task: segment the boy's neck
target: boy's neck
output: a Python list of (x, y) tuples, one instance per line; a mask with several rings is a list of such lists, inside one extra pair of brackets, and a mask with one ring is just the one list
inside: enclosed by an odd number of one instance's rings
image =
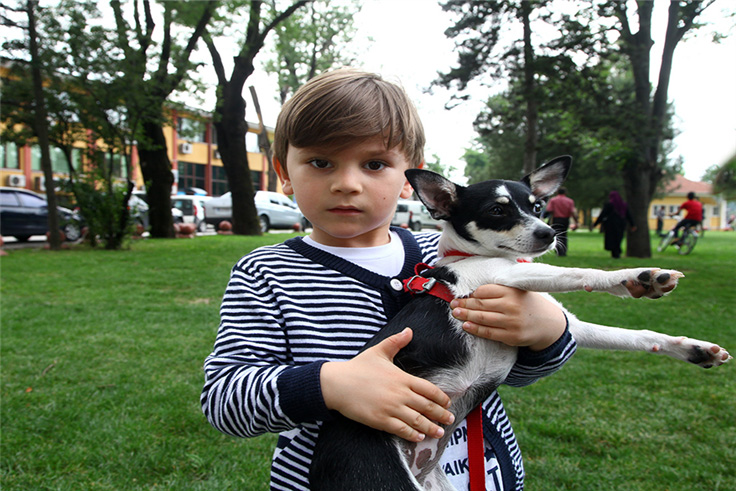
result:
[(377, 247), (390, 244), (391, 238), (389, 226), (381, 229), (377, 229), (369, 233), (354, 237), (335, 237), (317, 229), (314, 229), (310, 236), (312, 240), (320, 244), (331, 247), (356, 248), (360, 248)]

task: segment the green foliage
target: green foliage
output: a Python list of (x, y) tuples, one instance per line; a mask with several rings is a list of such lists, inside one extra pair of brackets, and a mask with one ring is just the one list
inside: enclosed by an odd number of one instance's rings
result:
[(66, 185), (75, 198), (78, 207), (88, 229), (86, 239), (93, 248), (100, 244), (107, 250), (120, 249), (133, 233), (135, 224), (129, 212), (128, 203), (133, 186), (132, 182), (116, 183), (110, 175), (102, 170), (104, 166), (96, 165), (93, 169), (82, 175), (77, 179), (68, 181)]
[(716, 193), (723, 193), (728, 200), (732, 200), (736, 199), (736, 154), (720, 166), (713, 166), (707, 170), (704, 180), (711, 183)]
[(457, 170), (454, 166), (442, 164), (440, 158), (437, 154), (433, 154), (430, 159), (425, 159), (425, 169), (432, 171), (444, 176), (448, 176), (449, 175)]
[(264, 71), (278, 75), (280, 103), (284, 103), (288, 97), (309, 79), (334, 67), (351, 65), (354, 57), (345, 50), (355, 31), (353, 16), (361, 9), (356, 0), (352, 0), (345, 5), (337, 5), (326, 0), (311, 1), (307, 6), (298, 10), (275, 27), (275, 41), (273, 51), (273, 57), (264, 63)]
[[(128, 250), (13, 251), (1, 259), (0, 305), (3, 315), (0, 351), (2, 399), (0, 414), (3, 436), (0, 446), (0, 485), (4, 491), (40, 489), (77, 490), (268, 490), (269, 463), (276, 440), (274, 434), (243, 440), (221, 435), (206, 422), (199, 405), (203, 361), (212, 349), (218, 323), (218, 309), (232, 264), (254, 247), (283, 241), (290, 235), (270, 234), (262, 237), (210, 236), (187, 240), (135, 241)], [(580, 350), (561, 371), (526, 388), (502, 387), (502, 394), (524, 454), (527, 488), (536, 491), (578, 490), (705, 491), (736, 489), (736, 426), (732, 425), (736, 388), (733, 363), (707, 370), (652, 354)], [(570, 255), (562, 259), (551, 254), (542, 260), (553, 264), (609, 269), (655, 265), (681, 270), (687, 275), (672, 294), (660, 300), (624, 300), (606, 294), (581, 292), (556, 295), (583, 320), (707, 339), (736, 352), (734, 269), (736, 233), (708, 232), (691, 255), (681, 256), (667, 250), (653, 259), (610, 259), (600, 234), (577, 231), (570, 234)]]

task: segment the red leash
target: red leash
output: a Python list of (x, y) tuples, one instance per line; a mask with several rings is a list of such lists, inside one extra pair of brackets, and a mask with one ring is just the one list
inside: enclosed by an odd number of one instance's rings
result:
[(479, 405), (469, 413), (466, 420), (467, 424), (468, 438), (468, 455), (470, 491), (485, 491), (486, 476), (485, 463), (485, 455), (482, 422), (482, 405)]
[[(468, 450), (469, 479), (470, 491), (485, 491), (486, 477), (482, 414), (482, 403), (472, 410), (466, 418), (468, 440), (467, 444)], [(413, 295), (425, 293), (435, 296), (449, 302), (455, 297), (445, 284), (438, 282), (433, 278), (427, 278), (420, 276), (421, 271), (433, 268), (420, 262), (415, 268), (415, 276), (404, 281), (404, 289)], [(473, 255), (453, 250), (445, 253), (445, 255), (469, 257)]]

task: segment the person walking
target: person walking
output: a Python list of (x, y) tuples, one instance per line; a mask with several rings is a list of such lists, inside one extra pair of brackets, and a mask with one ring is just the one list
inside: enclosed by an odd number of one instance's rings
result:
[(655, 214), (657, 222), (657, 226), (656, 231), (657, 236), (660, 237), (664, 236), (663, 230), (664, 224), (664, 219), (666, 214), (665, 211), (665, 206), (658, 206), (655, 210)]
[(626, 229), (627, 221), (631, 228), (631, 231), (635, 231), (636, 227), (634, 223), (627, 204), (617, 191), (611, 191), (609, 195), (609, 200), (604, 206), (599, 216), (591, 227), (591, 230), (600, 224), (604, 233), (604, 249), (610, 251), (613, 258), (617, 259), (621, 257), (621, 243)]
[(567, 232), (570, 226), (571, 219), (577, 228), (577, 212), (574, 201), (568, 197), (566, 188), (560, 187), (556, 196), (549, 200), (546, 210), (547, 215), (551, 217), (551, 225), (555, 230), (557, 239), (556, 250), (558, 256), (566, 256), (568, 248), (567, 245)]

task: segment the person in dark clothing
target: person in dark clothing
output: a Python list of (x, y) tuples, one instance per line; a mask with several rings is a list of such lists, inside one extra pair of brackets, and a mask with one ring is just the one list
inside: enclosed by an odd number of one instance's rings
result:
[(613, 258), (620, 258), (621, 254), (621, 244), (626, 228), (627, 221), (630, 226), (632, 231), (636, 231), (636, 227), (631, 216), (628, 206), (617, 191), (611, 191), (609, 195), (609, 200), (604, 206), (599, 216), (591, 227), (591, 229), (600, 224), (604, 233), (604, 249), (610, 251)]

